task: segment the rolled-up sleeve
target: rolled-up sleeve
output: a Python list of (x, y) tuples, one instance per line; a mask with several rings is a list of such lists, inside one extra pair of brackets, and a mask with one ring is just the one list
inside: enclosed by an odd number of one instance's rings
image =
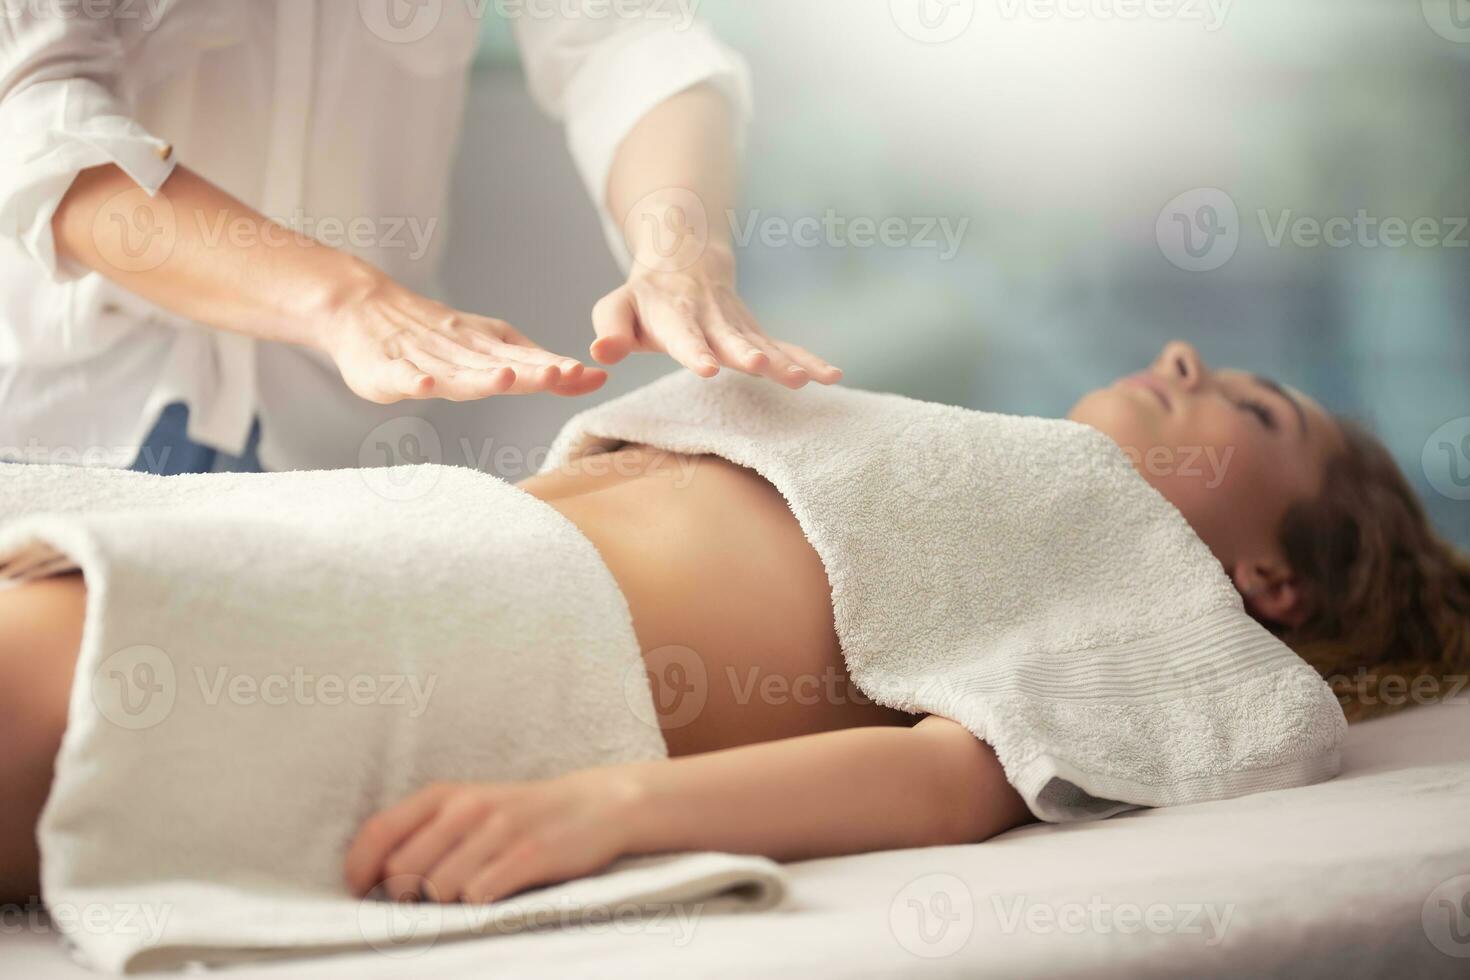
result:
[(79, 171), (95, 166), (114, 163), (152, 196), (177, 164), (168, 144), (133, 120), (120, 75), (126, 59), (109, 4), (78, 4), (55, 0), (30, 0), (10, 5), (0, 20), (0, 234), (18, 244), (54, 282), (77, 278), (87, 270), (58, 259), (50, 224), (55, 211)]
[[(752, 103), (749, 71), (743, 58), (718, 40), (704, 22), (681, 20), (674, 12), (684, 6), (661, 0), (648, 0), (637, 15), (517, 17), (512, 22), (533, 97), (549, 115), (564, 121), (571, 155), (598, 209), (610, 248), (625, 271), (632, 265), (621, 231), (610, 217), (606, 199), (608, 177), (619, 145), (642, 117), (663, 101), (695, 85), (708, 84), (723, 94), (731, 105), (736, 152), (743, 152)], [(629, 6), (625, 3), (607, 5), (617, 10)]]

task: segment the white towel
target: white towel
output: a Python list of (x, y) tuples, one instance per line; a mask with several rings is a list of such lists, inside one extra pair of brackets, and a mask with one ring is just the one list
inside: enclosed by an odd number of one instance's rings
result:
[(40, 824), (45, 899), (82, 960), (99, 969), (117, 971), (366, 945), (403, 955), (441, 938), (509, 933), (523, 927), (640, 914), (648, 923), (730, 909), (769, 907), (784, 895), (780, 868), (759, 857), (703, 854), (623, 860), (606, 873), (476, 908), (355, 901), (342, 883), (343, 853), (364, 819), (431, 782), (533, 778), (600, 764), (667, 757), (626, 602), (591, 542), (553, 508), (501, 480), (465, 469), (420, 467), (354, 472), (159, 477), (104, 471), (0, 464), (0, 575), (15, 581), (79, 565), (89, 582), (85, 631), (55, 781)]
[(681, 372), (574, 417), (552, 446), (544, 471), (627, 440), (685, 453), (711, 453), (758, 471), (782, 493), (828, 571), (837, 635), (852, 679), (867, 696), (889, 707), (953, 718), (993, 747), (1010, 781), (1037, 817), (1051, 822), (1104, 817), (1132, 807), (1183, 804), (1320, 781), (1337, 774), (1346, 721), (1327, 685), (1313, 669), (1249, 616), (1219, 563), (1175, 508), (1146, 482), (1107, 435), (1077, 422), (990, 414), (842, 387), (808, 386), (795, 392), (730, 371), (706, 381)]

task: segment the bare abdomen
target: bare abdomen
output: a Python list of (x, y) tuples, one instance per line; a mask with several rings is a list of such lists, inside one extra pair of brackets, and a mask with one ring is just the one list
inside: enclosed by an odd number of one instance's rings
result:
[(626, 447), (597, 474), (522, 484), (572, 520), (597, 547), (628, 600), (670, 752), (679, 755), (858, 725), (911, 723), (918, 718), (871, 704), (849, 681), (833, 625), (830, 589), (823, 565), (778, 491), (758, 474), (714, 456), (677, 457), (644, 447)]

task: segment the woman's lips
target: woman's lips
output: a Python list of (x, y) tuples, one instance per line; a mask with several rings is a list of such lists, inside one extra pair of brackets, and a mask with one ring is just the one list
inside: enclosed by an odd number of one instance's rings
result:
[(1122, 379), (1124, 383), (1152, 391), (1159, 400), (1165, 411), (1171, 410), (1172, 405), (1167, 388), (1159, 378), (1150, 372), (1144, 371)]

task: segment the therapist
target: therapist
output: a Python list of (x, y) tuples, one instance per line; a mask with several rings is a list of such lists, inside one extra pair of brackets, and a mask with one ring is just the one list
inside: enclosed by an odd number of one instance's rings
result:
[[(838, 370), (804, 349), (767, 337), (737, 296), (728, 225), (739, 148), (749, 111), (749, 84), (743, 61), (672, 0), (507, 0), (493, 4), (454, 0), (29, 0), (6, 4), (0, 27), (0, 445), (36, 462), (87, 462), (164, 472), (313, 468), (354, 448), (377, 417), (367, 404), (429, 398), (468, 400), (503, 394), (585, 395), (606, 381), (606, 371), (542, 349), (507, 322), (433, 301), (440, 236), (430, 235), (420, 256), (403, 244), (443, 216), (479, 12), (499, 11), (511, 21), (532, 92), (540, 107), (565, 123), (569, 147), (628, 280), (592, 309), (592, 359), (612, 365), (634, 350), (660, 350), (703, 377), (731, 367), (792, 387), (837, 381)], [(349, 231), (340, 248), (302, 233), (331, 224)]]

